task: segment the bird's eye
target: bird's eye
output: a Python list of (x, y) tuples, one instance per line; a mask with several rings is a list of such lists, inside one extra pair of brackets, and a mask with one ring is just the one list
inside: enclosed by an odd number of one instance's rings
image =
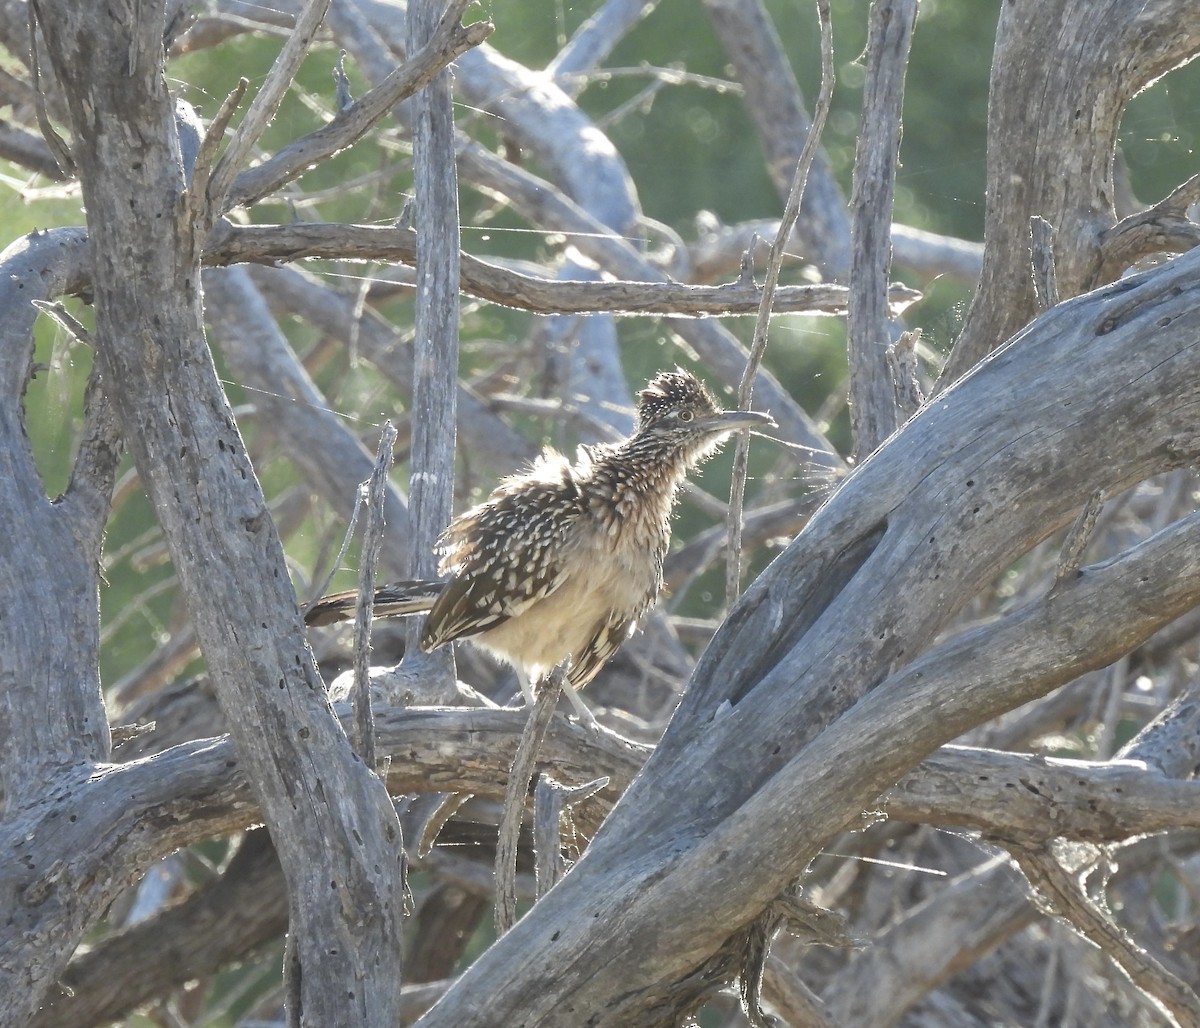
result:
[(683, 422), (691, 422), (694, 417), (694, 413), (690, 410), (685, 409), (680, 411), (678, 415), (679, 420)]

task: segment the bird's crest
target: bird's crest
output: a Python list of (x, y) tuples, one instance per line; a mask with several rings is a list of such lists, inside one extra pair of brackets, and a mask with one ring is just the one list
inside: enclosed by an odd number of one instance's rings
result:
[(702, 382), (690, 372), (677, 367), (675, 371), (664, 371), (657, 374), (639, 394), (638, 425), (644, 427), (672, 413), (685, 409), (691, 409), (695, 414), (706, 415), (718, 413), (721, 409)]

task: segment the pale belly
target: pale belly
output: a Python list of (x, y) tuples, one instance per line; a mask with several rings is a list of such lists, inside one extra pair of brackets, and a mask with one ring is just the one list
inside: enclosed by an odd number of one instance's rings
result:
[(513, 664), (511, 654), (520, 654), (527, 674), (533, 679), (555, 667), (569, 656), (578, 655), (589, 645), (600, 627), (618, 610), (631, 617), (657, 592), (659, 571), (653, 559), (627, 560), (619, 547), (612, 547), (610, 543), (607, 547), (583, 548), (575, 557), (564, 584), (551, 595), (531, 605), (519, 615), (471, 639), (493, 654)]

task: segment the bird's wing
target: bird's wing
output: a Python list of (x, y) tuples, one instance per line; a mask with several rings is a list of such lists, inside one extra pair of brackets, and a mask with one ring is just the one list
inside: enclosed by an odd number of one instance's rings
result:
[(535, 466), (535, 471), (502, 483), (485, 502), (459, 516), (446, 530), (438, 547), (442, 557), (440, 570), (451, 577), (430, 611), (421, 640), (422, 649), (430, 650), (456, 638), (478, 634), (522, 613), (528, 606), (552, 594), (565, 580), (573, 530), (583, 511), (581, 495), (566, 460), (548, 453)]
[(636, 620), (627, 617), (615, 616), (604, 622), (581, 653), (573, 654), (568, 674), (568, 684), (578, 690), (587, 685), (628, 638), (636, 626)]

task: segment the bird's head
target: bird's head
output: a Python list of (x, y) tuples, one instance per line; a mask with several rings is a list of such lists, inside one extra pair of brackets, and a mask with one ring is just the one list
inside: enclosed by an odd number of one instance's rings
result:
[(749, 411), (723, 411), (701, 381), (688, 371), (678, 368), (674, 371), (659, 372), (640, 393), (635, 436), (661, 445), (665, 444), (683, 455), (689, 465), (711, 454), (728, 433), (747, 427), (775, 427), (774, 419), (768, 414)]

